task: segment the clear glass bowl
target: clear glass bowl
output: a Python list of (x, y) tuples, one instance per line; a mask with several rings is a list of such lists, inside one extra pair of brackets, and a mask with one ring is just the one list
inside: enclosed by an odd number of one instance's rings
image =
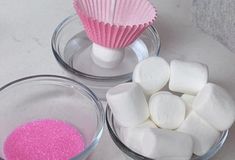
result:
[[(154, 160), (150, 158), (148, 158), (135, 152), (129, 148), (122, 142), (121, 135), (121, 126), (116, 122), (114, 117), (109, 106), (107, 104), (106, 113), (106, 121), (109, 132), (112, 139), (119, 149), (126, 155), (127, 159), (134, 160)], [(208, 160), (211, 158), (220, 150), (224, 143), (226, 139), (228, 134), (228, 130), (222, 132), (220, 137), (218, 141), (213, 146), (206, 154), (202, 156), (198, 156), (194, 155), (192, 156), (191, 160)]]
[(124, 59), (118, 67), (110, 69), (101, 68), (95, 64), (93, 62), (90, 56), (92, 51), (92, 42), (88, 38), (81, 22), (77, 15), (72, 15), (60, 23), (54, 32), (51, 42), (53, 52), (55, 57), (60, 64), (68, 71), (68, 75), (74, 79), (79, 80), (94, 91), (99, 98), (105, 101), (105, 95), (108, 89), (121, 83), (129, 81), (132, 79), (132, 72), (137, 63), (142, 60), (150, 56), (158, 56), (160, 49), (160, 39), (156, 27), (151, 26), (143, 33), (140, 36), (135, 42), (125, 49), (125, 55)]
[(105, 119), (104, 111), (102, 105), (92, 91), (82, 84), (71, 79), (59, 76), (49, 75), (38, 75), (20, 79), (12, 82), (0, 88), (0, 124), (1, 128), (0, 135), (0, 157), (4, 160), (3, 148), (4, 142), (7, 136), (17, 127), (31, 121), (43, 119), (50, 119), (61, 120), (69, 123), (78, 128), (82, 134), (86, 144), (85, 150), (71, 160), (83, 160), (87, 158), (95, 148), (99, 141), (102, 134)]

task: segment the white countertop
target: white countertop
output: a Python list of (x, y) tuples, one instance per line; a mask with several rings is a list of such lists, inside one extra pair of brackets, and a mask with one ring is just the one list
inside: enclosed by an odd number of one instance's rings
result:
[[(0, 0), (0, 86), (18, 78), (30, 75), (39, 74), (53, 74), (66, 75), (66, 73), (57, 62), (54, 57), (51, 50), (50, 41), (53, 32), (56, 26), (66, 17), (74, 13), (72, 6), (72, 0)], [(210, 72), (210, 81), (215, 82), (227, 89), (235, 99), (235, 54), (219, 43), (203, 33), (199, 30), (193, 27), (191, 17), (191, 13), (190, 8), (192, 0), (155, 0), (154, 3), (157, 7), (159, 11), (158, 23), (158, 29), (161, 39), (162, 45), (160, 55), (168, 60), (178, 58), (178, 59), (193, 60), (199, 61), (208, 64)], [(107, 132), (105, 132), (96, 152), (91, 159), (98, 160), (125, 160), (121, 153), (111, 141)], [(212, 160), (231, 160), (235, 159), (235, 124), (231, 130), (225, 145)]]

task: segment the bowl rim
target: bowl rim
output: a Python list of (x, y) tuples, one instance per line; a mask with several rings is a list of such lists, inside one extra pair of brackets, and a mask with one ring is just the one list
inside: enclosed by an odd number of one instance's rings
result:
[[(75, 69), (66, 63), (63, 59), (58, 52), (57, 44), (58, 38), (61, 32), (70, 22), (78, 19), (80, 21), (79, 17), (75, 14), (73, 14), (63, 20), (56, 28), (52, 36), (51, 41), (51, 45), (52, 51), (56, 59), (62, 67), (69, 71), (70, 72), (82, 78), (91, 80), (96, 81), (106, 81), (108, 82), (113, 81), (117, 81), (129, 79), (131, 80), (132, 74), (132, 72), (130, 73), (125, 74), (116, 76), (97, 76), (81, 72)], [(150, 25), (147, 29), (150, 31), (159, 42), (159, 46), (156, 51), (155, 55), (158, 56), (160, 52), (161, 45), (161, 41), (157, 29), (154, 25)]]
[[(113, 129), (112, 124), (109, 123), (113, 123), (114, 119), (111, 109), (107, 103), (106, 110), (106, 122), (109, 133), (113, 141), (118, 147), (118, 148), (128, 156), (137, 160), (156, 160), (144, 156), (134, 151), (125, 145), (117, 136), (114, 130)], [(221, 132), (221, 135), (217, 143), (213, 145), (211, 149), (205, 154), (201, 156), (192, 156), (190, 160), (208, 160), (211, 158), (219, 151), (226, 140), (228, 135), (229, 130), (224, 130), (226, 131)]]
[[(0, 93), (9, 88), (9, 87), (13, 87), (16, 85), (21, 85), (21, 82), (26, 82), (30, 80), (43, 81), (47, 80), (52, 82), (58, 80), (62, 80), (63, 82), (67, 82), (71, 84), (72, 85), (77, 86), (86, 92), (87, 95), (86, 96), (90, 98), (95, 104), (97, 112), (97, 126), (96, 132), (93, 137), (92, 140), (80, 154), (75, 156), (76, 157), (72, 157), (71, 160), (76, 160), (80, 159), (82, 160), (83, 157), (85, 157), (91, 153), (98, 143), (100, 139), (103, 132), (104, 127), (105, 123), (105, 114), (103, 106), (99, 99), (96, 96), (88, 87), (81, 83), (70, 78), (62, 76), (57, 75), (43, 74), (41, 75), (35, 75), (29, 76), (12, 81), (8, 83), (1, 87), (0, 88)], [(5, 160), (2, 158), (0, 158), (0, 160)]]

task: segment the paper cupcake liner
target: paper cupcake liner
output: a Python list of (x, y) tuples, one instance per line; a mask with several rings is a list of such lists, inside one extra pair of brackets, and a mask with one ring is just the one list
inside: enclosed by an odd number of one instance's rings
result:
[(129, 45), (136, 40), (141, 33), (155, 21), (156, 17), (156, 10), (151, 4), (148, 0), (99, 0), (101, 1), (93, 0), (74, 0), (74, 7), (81, 20), (83, 24), (88, 37), (94, 42), (105, 47), (112, 48), (123, 48)]

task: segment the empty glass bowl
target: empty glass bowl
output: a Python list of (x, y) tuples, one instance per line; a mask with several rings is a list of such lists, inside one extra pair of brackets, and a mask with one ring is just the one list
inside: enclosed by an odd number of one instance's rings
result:
[(67, 18), (59, 24), (54, 32), (51, 43), (53, 52), (55, 57), (60, 64), (71, 74), (69, 74), (72, 78), (80, 81), (93, 90), (100, 99), (105, 100), (105, 95), (108, 89), (121, 83), (129, 81), (132, 79), (132, 72), (137, 63), (142, 60), (148, 57), (153, 56), (158, 56), (160, 49), (160, 39), (156, 27), (151, 26), (143, 33), (140, 36), (136, 41), (125, 49), (125, 56), (123, 60), (119, 66), (115, 68), (111, 69), (102, 68), (96, 65), (92, 60), (90, 56), (92, 51), (92, 42), (88, 38), (81, 22), (77, 15), (74, 15)]
[(44, 119), (61, 120), (74, 126), (81, 132), (86, 144), (84, 151), (71, 159), (76, 160), (83, 160), (87, 158), (95, 148), (99, 141), (103, 131), (104, 121), (104, 111), (102, 105), (92, 91), (82, 84), (71, 79), (59, 76), (49, 75), (38, 75), (20, 79), (12, 82), (0, 88), (0, 124), (1, 128), (0, 135), (0, 157), (4, 159), (3, 147), (5, 139), (14, 129), (21, 125), (32, 121)]
[[(109, 132), (112, 139), (119, 149), (126, 155), (127, 159), (134, 160), (154, 160), (150, 158), (148, 158), (135, 152), (126, 146), (122, 141), (121, 130), (121, 126), (116, 122), (114, 117), (109, 106), (107, 106), (106, 111), (106, 121)], [(228, 130), (222, 132), (220, 137), (218, 141), (213, 146), (206, 154), (202, 156), (198, 156), (194, 155), (192, 156), (191, 160), (208, 160), (214, 156), (220, 149), (223, 145), (226, 139), (228, 134)]]

